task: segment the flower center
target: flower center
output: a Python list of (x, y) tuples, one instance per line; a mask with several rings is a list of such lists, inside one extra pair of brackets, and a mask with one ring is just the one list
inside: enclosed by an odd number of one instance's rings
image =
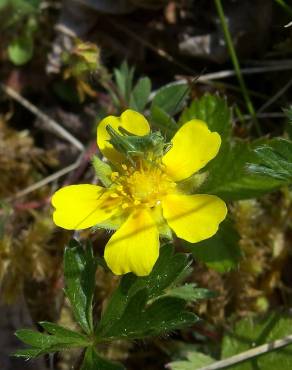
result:
[(121, 176), (117, 173), (113, 174), (115, 178), (114, 181), (117, 185), (115, 188), (115, 192), (116, 196), (122, 197), (122, 204), (123, 208), (140, 205), (141, 204), (148, 207), (153, 207), (159, 204), (162, 197), (169, 193), (174, 191), (176, 184), (170, 180), (161, 167), (157, 164), (147, 165), (147, 163), (140, 163), (139, 169), (131, 167), (129, 168), (125, 165), (122, 166), (124, 172)]

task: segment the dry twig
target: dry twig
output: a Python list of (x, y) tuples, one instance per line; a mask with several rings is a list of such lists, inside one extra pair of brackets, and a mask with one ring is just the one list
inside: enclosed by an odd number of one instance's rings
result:
[(55, 133), (72, 144), (74, 146), (80, 151), (84, 151), (84, 145), (69, 132), (65, 129), (57, 122), (44, 113), (38, 108), (26, 99), (20, 95), (20, 94), (10, 87), (0, 83), (0, 86), (7, 95), (15, 100), (31, 112), (45, 123), (44, 128), (48, 129)]
[(262, 345), (256, 347), (236, 355), (230, 357), (225, 359), (203, 367), (197, 370), (215, 370), (222, 369), (241, 362), (269, 352), (286, 346), (292, 343), (292, 334), (281, 339)]
[(52, 174), (41, 180), (22, 190), (17, 193), (11, 197), (5, 200), (7, 201), (11, 201), (21, 197), (30, 193), (54, 181), (66, 174), (76, 169), (80, 164), (83, 156), (79, 156), (77, 160), (72, 164)]

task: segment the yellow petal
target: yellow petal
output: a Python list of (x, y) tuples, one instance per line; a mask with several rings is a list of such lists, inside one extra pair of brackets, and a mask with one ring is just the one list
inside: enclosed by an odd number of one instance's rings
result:
[(213, 236), (217, 231), (220, 223), (225, 219), (227, 212), (227, 208), (224, 202), (218, 197), (211, 195), (203, 195), (198, 194), (194, 195), (168, 195), (162, 199), (163, 214), (171, 228), (173, 229), (177, 236), (190, 242), (195, 243)]
[(163, 162), (166, 167), (166, 172), (176, 181), (180, 181), (187, 178), (202, 168), (212, 159), (217, 155), (221, 144), (221, 136), (216, 132), (211, 132), (203, 121), (197, 120), (194, 119), (184, 124), (177, 132), (171, 141), (172, 147), (165, 155), (163, 158)]
[(109, 142), (110, 137), (106, 129), (106, 126), (109, 125), (117, 131), (119, 127), (122, 127), (131, 133), (135, 135), (142, 136), (148, 134), (150, 131), (150, 127), (148, 122), (144, 116), (137, 112), (129, 109), (122, 113), (120, 117), (113, 116), (109, 116), (103, 119), (99, 124), (97, 130), (97, 144), (99, 148), (103, 155), (113, 162), (120, 162), (123, 160), (123, 156), (113, 148), (113, 147)]
[(117, 211), (118, 201), (108, 197), (105, 188), (99, 186), (88, 184), (83, 184), (81, 185), (73, 185), (67, 186), (55, 192), (51, 200), (52, 204), (55, 208), (53, 219), (56, 225), (69, 230), (77, 230), (91, 227), (111, 217)]
[(131, 214), (127, 220), (115, 234), (110, 239), (105, 248), (104, 257), (109, 267), (115, 274), (119, 275), (132, 272), (139, 276), (145, 276), (150, 273), (159, 255), (159, 233), (154, 221), (147, 210), (141, 209)]

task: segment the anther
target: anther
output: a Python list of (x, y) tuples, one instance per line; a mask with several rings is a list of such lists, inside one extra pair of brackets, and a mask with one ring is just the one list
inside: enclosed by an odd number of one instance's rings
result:
[(112, 172), (111, 175), (111, 180), (114, 181), (118, 176), (119, 178), (119, 173), (117, 172)]

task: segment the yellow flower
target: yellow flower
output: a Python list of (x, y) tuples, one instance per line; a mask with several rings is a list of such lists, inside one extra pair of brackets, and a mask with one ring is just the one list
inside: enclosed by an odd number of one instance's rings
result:
[(108, 188), (87, 184), (66, 186), (55, 193), (52, 198), (52, 204), (56, 208), (53, 217), (56, 224), (66, 229), (84, 229), (97, 225), (117, 230), (110, 238), (105, 248), (104, 257), (111, 270), (118, 275), (132, 272), (139, 276), (149, 275), (159, 255), (159, 235), (171, 237), (171, 230), (180, 238), (193, 243), (209, 238), (217, 232), (220, 223), (226, 217), (227, 209), (225, 203), (216, 196), (196, 194), (192, 195), (183, 193), (180, 186), (180, 181), (186, 179), (202, 168), (217, 155), (221, 142), (220, 134), (211, 132), (203, 121), (197, 120), (192, 120), (184, 124), (177, 132), (171, 141), (171, 148), (163, 155), (154, 159), (151, 155), (138, 156), (134, 158), (135, 162), (127, 160), (126, 156), (115, 149), (109, 141), (110, 136), (106, 128), (109, 124), (115, 131), (122, 127), (132, 134), (140, 136), (149, 134), (150, 128), (146, 119), (140, 114), (131, 110), (126, 110), (120, 117), (110, 116), (101, 121), (97, 130), (97, 143), (102, 153), (115, 165), (116, 171), (111, 174), (112, 183)]

